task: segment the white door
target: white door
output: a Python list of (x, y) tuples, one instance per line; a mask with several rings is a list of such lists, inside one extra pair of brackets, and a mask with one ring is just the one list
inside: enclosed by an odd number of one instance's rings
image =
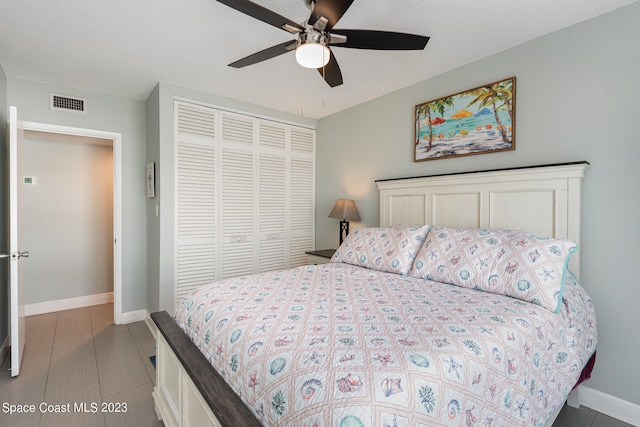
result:
[(20, 259), (28, 257), (28, 252), (20, 252), (20, 246), (21, 230), (19, 225), (22, 203), (22, 187), (18, 181), (22, 174), (22, 130), (18, 128), (17, 107), (10, 106), (9, 139), (9, 246), (10, 306), (11, 365), (11, 375), (15, 378), (19, 373), (25, 342), (25, 322), (23, 298), (24, 294), (24, 261)]

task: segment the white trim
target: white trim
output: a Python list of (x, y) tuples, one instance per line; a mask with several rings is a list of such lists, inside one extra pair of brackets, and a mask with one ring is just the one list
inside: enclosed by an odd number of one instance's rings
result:
[(113, 165), (114, 169), (113, 182), (113, 207), (114, 211), (113, 236), (114, 240), (113, 257), (114, 264), (113, 269), (114, 281), (113, 285), (114, 297), (114, 323), (119, 325), (122, 320), (122, 302), (123, 298), (122, 285), (122, 223), (122, 135), (118, 133), (113, 135)]
[(218, 110), (240, 114), (246, 116), (284, 124), (307, 128), (309, 129), (316, 130), (317, 126), (277, 118), (270, 116), (258, 114), (242, 110), (235, 109), (215, 104), (199, 101), (184, 97), (174, 96), (173, 99), (179, 101), (202, 106), (216, 109)]
[(133, 311), (122, 313), (121, 320), (121, 324), (126, 324), (135, 322), (140, 321), (144, 321), (150, 315), (146, 309), (142, 309), (140, 310)]
[(584, 386), (580, 386), (581, 390), (580, 395), (581, 404), (590, 408), (624, 422), (636, 426), (640, 426), (640, 405), (627, 401), (606, 393)]
[(579, 409), (581, 404), (581, 394), (582, 386), (579, 385), (578, 387), (571, 391), (567, 398), (566, 402), (568, 406), (573, 408), (575, 409)]
[(113, 181), (114, 236), (114, 245), (113, 254), (114, 258), (113, 275), (113, 281), (114, 323), (119, 325), (122, 321), (122, 207), (122, 135), (119, 133), (41, 123), (21, 121), (22, 127), (25, 130), (71, 135), (94, 138), (111, 139), (113, 142), (113, 160), (114, 174)]
[(145, 322), (155, 340), (157, 340), (157, 332), (158, 334), (157, 328), (155, 324), (151, 318), (148, 312), (147, 311), (147, 315), (145, 319)]
[(113, 292), (109, 292), (107, 293), (97, 294), (71, 298), (48, 301), (38, 303), (28, 304), (24, 306), (25, 316), (31, 316), (67, 310), (80, 308), (113, 302), (114, 296)]
[[(399, 224), (426, 224), (465, 228), (515, 228), (556, 238), (569, 238), (580, 247), (581, 201), (581, 180), (589, 163), (576, 163), (434, 176), (380, 181), (376, 181), (380, 194), (380, 223), (383, 227)], [(513, 198), (518, 197), (522, 204), (517, 204), (511, 212), (503, 210), (500, 203), (494, 204), (494, 198), (504, 196)], [(569, 262), (570, 269), (579, 279), (580, 275), (580, 256), (572, 256)], [(549, 204), (542, 204), (539, 194), (552, 198), (553, 202)], [(458, 208), (463, 202), (469, 205), (464, 209)]]

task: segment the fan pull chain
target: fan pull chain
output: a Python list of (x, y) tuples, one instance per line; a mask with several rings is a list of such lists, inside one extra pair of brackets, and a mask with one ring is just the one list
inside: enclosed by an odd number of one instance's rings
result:
[[(323, 69), (323, 80), (327, 81), (326, 80), (326, 66), (324, 66)], [(324, 94), (321, 99), (322, 106), (324, 109), (325, 105), (326, 107), (325, 100)], [(325, 94), (326, 92), (326, 85), (325, 87)]]

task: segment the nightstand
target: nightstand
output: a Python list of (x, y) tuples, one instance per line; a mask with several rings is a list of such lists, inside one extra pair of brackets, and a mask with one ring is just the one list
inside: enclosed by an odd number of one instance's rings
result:
[(321, 250), (317, 250), (304, 252), (308, 255), (308, 264), (313, 265), (329, 263), (332, 257), (336, 250), (334, 249), (325, 249)]

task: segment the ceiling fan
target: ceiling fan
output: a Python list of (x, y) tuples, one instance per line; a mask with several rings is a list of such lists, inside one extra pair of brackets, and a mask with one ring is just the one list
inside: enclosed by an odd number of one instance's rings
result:
[(429, 37), (403, 33), (372, 30), (346, 29), (334, 29), (335, 25), (355, 0), (303, 0), (311, 12), (309, 19), (300, 24), (248, 0), (216, 0), (245, 14), (271, 25), (297, 35), (297, 39), (273, 46), (233, 62), (229, 66), (236, 68), (242, 68), (280, 55), (295, 50), (297, 62), (304, 67), (317, 69), (329, 86), (334, 87), (343, 84), (342, 74), (337, 62), (329, 46), (362, 49), (385, 50), (423, 50), (429, 40)]

